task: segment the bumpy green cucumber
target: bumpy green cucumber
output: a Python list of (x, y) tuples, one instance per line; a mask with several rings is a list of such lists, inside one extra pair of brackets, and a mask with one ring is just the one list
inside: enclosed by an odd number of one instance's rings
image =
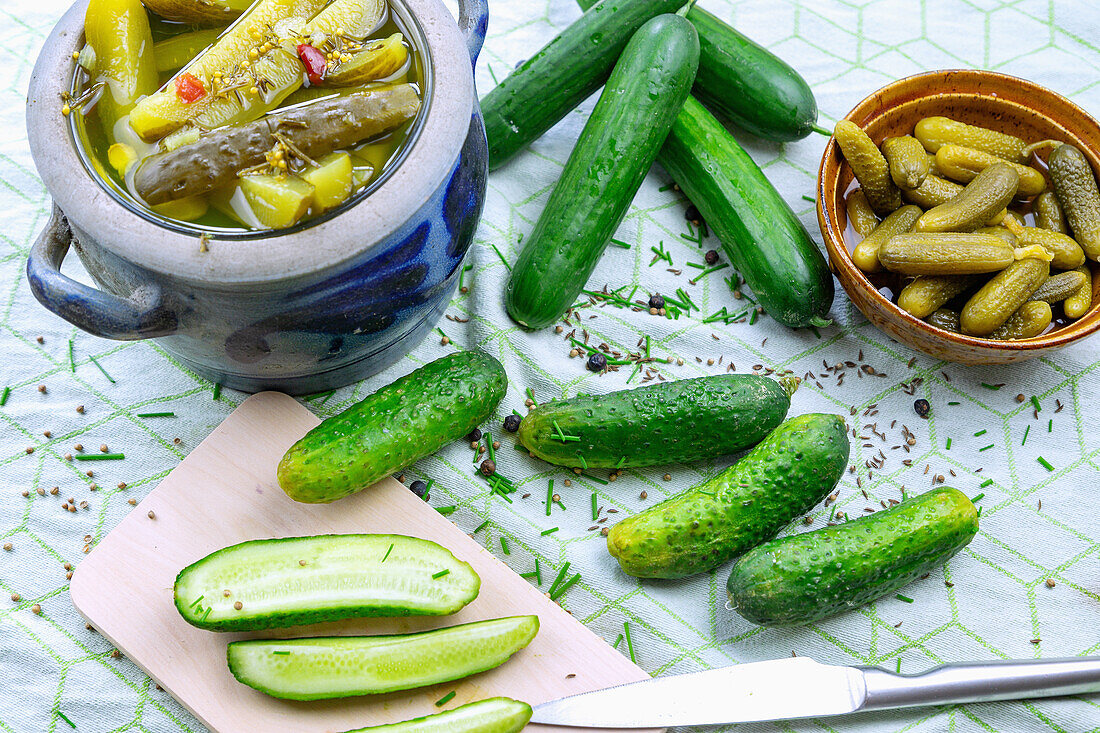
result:
[(964, 189), (957, 197), (924, 213), (913, 227), (915, 232), (971, 231), (982, 226), (1007, 205), (1016, 194), (1020, 175), (1010, 166), (1003, 163), (996, 163), (982, 170)]
[(1082, 267), (1077, 270), (1086, 276), (1085, 284), (1074, 294), (1067, 298), (1063, 304), (1063, 309), (1065, 314), (1068, 318), (1075, 319), (1079, 318), (1085, 314), (1092, 305), (1093, 293), (1093, 276), (1087, 267)]
[(879, 221), (861, 189), (857, 189), (847, 196), (845, 203), (847, 219), (854, 229), (860, 236), (865, 238), (871, 234), (878, 225)]
[(903, 136), (886, 138), (882, 143), (881, 150), (888, 163), (891, 177), (895, 184), (901, 189), (914, 189), (919, 187), (931, 170), (931, 161), (928, 154), (920, 142), (913, 137), (907, 135)]
[(1024, 247), (1038, 244), (1052, 256), (1051, 266), (1058, 269), (1070, 270), (1081, 266), (1086, 262), (1085, 254), (1082, 248), (1072, 237), (1044, 228), (1021, 226), (1006, 218), (1005, 225), (1017, 237), (1017, 246)]
[(963, 186), (947, 180), (934, 173), (930, 173), (916, 189), (902, 189), (902, 194), (904, 199), (925, 209), (930, 209), (950, 201), (962, 192)]
[(929, 324), (939, 329), (954, 333), (960, 333), (960, 316), (958, 312), (949, 309), (941, 308), (933, 313), (926, 319)]
[(1063, 210), (1056, 194), (1052, 191), (1047, 191), (1038, 195), (1033, 203), (1033, 208), (1036, 218), (1036, 223), (1038, 227), (1063, 234), (1069, 234)]
[(752, 550), (735, 563), (726, 586), (734, 610), (749, 621), (766, 626), (805, 625), (863, 605), (893, 592), (946, 562), (971, 541), (978, 529), (977, 511), (969, 499), (956, 489), (943, 487), (907, 500), (887, 510), (822, 529), (774, 540)]
[(526, 703), (502, 697), (498, 697), (467, 704), (448, 711), (399, 723), (357, 729), (346, 733), (519, 733), (532, 717), (532, 708)]
[(876, 144), (860, 127), (851, 121), (842, 119), (835, 126), (834, 137), (850, 167), (875, 212), (884, 217), (899, 208), (902, 204), (900, 191), (891, 177), (889, 164)]
[(987, 226), (976, 229), (974, 233), (993, 235), (1003, 239), (1006, 243), (1015, 248), (1018, 242), (1016, 235), (1004, 226), (999, 225), (997, 226)]
[(961, 312), (961, 331), (967, 335), (988, 336), (1004, 323), (1049, 277), (1049, 262), (1033, 257), (1026, 257), (1012, 263), (988, 281), (966, 304)]
[(965, 184), (970, 182), (983, 170), (994, 164), (1008, 165), (1016, 171), (1019, 177), (1017, 193), (1021, 198), (1028, 198), (1042, 192), (1046, 187), (1046, 179), (1038, 170), (1032, 167), (1008, 161), (985, 152), (952, 144), (945, 144), (935, 154), (938, 171), (945, 177)]
[(1079, 270), (1072, 270), (1051, 275), (1032, 295), (1029, 300), (1037, 301), (1041, 300), (1049, 304), (1061, 302), (1077, 293), (1089, 279), (1086, 273)]
[(920, 276), (904, 287), (899, 294), (897, 302), (899, 307), (920, 319), (928, 317), (953, 298), (959, 295), (978, 282), (977, 276), (969, 275), (945, 275), (941, 276)]
[(547, 462), (563, 466), (589, 468), (634, 467), (684, 462), (734, 453), (761, 442), (784, 419), (790, 404), (790, 395), (799, 383), (794, 379), (775, 380), (762, 376), (728, 374), (668, 382), (602, 395), (588, 395), (541, 404), (522, 419), (517, 437), (524, 447)]
[(438, 450), (444, 445), (466, 434), (491, 415), (506, 393), (507, 379), (503, 368), (497, 360), (483, 352), (474, 350), (448, 355), (417, 369), (371, 395), (345, 411), (324, 421), (292, 446), (280, 461), (277, 472), (279, 484), (292, 499), (309, 503), (330, 502), (356, 492)]
[(998, 236), (969, 233), (910, 233), (896, 235), (887, 240), (879, 250), (879, 260), (887, 270), (908, 275), (952, 275), (977, 274), (1001, 271), (1014, 261), (1014, 249)]
[(230, 642), (227, 651), (229, 670), (239, 682), (277, 698), (296, 700), (317, 700), (402, 691), (460, 679), (500, 666), (535, 637), (539, 628), (538, 616), (518, 616), (478, 622), (407, 635), (318, 637), (281, 640), (262, 639)]
[(1053, 316), (1052, 310), (1049, 304), (1043, 301), (1031, 301), (1025, 303), (1000, 326), (989, 335), (989, 339), (1002, 340), (1015, 340), (1031, 338), (1042, 334), (1051, 323)]
[(1064, 144), (1054, 149), (1049, 156), (1048, 171), (1070, 228), (1075, 238), (1090, 259), (1100, 260), (1100, 192), (1091, 165), (1082, 152), (1072, 145)]
[(953, 144), (985, 152), (1015, 163), (1023, 164), (1027, 163), (1026, 142), (1017, 137), (985, 128), (966, 124), (944, 117), (929, 117), (921, 120), (915, 125), (914, 135), (930, 152), (935, 153), (944, 145)]
[(782, 424), (744, 458), (719, 475), (614, 526), (608, 536), (608, 549), (628, 575), (649, 578), (675, 578), (705, 572), (773, 536), (794, 518), (812, 508), (834, 488), (847, 464), (850, 448), (843, 419), (835, 415), (812, 414), (795, 417)]
[(249, 541), (221, 549), (181, 570), (174, 585), (175, 606), (189, 624), (213, 631), (250, 631), (360, 617), (454, 614), (477, 597), (481, 581), (470, 565), (455, 558), (450, 551), (428, 540), (396, 535), (329, 535)]
[(882, 266), (879, 259), (879, 252), (883, 244), (895, 235), (909, 232), (916, 221), (923, 213), (919, 207), (914, 205), (906, 205), (898, 209), (889, 215), (868, 235), (855, 246), (852, 256), (854, 264), (865, 272), (877, 272), (881, 270)]

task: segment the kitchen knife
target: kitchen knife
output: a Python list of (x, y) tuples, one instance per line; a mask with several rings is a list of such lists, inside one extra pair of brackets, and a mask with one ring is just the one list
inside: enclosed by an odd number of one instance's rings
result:
[(725, 724), (829, 716), (894, 708), (1058, 696), (1100, 692), (1100, 656), (1044, 660), (1015, 660), (941, 665), (920, 674), (900, 675), (875, 667), (852, 667), (821, 664), (803, 656), (740, 665), (637, 682), (563, 698), (536, 706), (530, 722), (580, 728), (642, 728)]

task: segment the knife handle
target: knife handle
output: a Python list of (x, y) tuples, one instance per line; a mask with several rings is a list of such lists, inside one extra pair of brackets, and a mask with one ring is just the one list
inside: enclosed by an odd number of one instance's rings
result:
[(877, 667), (862, 667), (866, 683), (866, 700), (859, 710), (877, 710), (904, 707), (963, 703), (1059, 696), (1100, 692), (1100, 656), (1043, 660), (1015, 660), (974, 663), (946, 664), (916, 675), (898, 675)]

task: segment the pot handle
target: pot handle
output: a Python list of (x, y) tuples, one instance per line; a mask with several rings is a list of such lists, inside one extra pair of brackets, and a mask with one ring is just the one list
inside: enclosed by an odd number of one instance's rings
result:
[(472, 62), (475, 64), (484, 42), (486, 34), (489, 14), (487, 0), (458, 0), (459, 10), (458, 27), (465, 37)]
[(83, 284), (61, 274), (60, 268), (73, 239), (70, 224), (55, 203), (50, 219), (32, 247), (27, 263), (27, 275), (31, 290), (39, 302), (52, 312), (80, 328), (97, 336), (118, 340), (137, 340), (167, 335), (176, 331), (177, 321), (175, 315), (164, 308), (159, 287), (152, 285), (140, 287), (129, 300)]

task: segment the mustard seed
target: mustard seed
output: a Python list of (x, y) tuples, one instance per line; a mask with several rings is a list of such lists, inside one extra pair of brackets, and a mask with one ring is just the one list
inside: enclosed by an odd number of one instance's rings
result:
[(47, 438), (48, 439), (52, 437), (52, 434), (50, 430), (47, 430), (43, 431), (43, 436)]
[(84, 449), (82, 444), (79, 443), (74, 445), (74, 449), (79, 452), (82, 452)]
[(663, 480), (667, 482), (667, 481), (671, 481), (672, 478), (670, 474), (667, 473), (663, 475)]
[(155, 513), (153, 510), (149, 510), (147, 515), (149, 519), (155, 519), (156, 517)]
[(76, 412), (80, 414), (84, 414), (85, 410), (84, 405), (80, 405), (76, 407)]
[(243, 607), (243, 603), (239, 601), (236, 601), (233, 605), (234, 609), (240, 611)]
[(126, 489), (128, 485), (124, 482), (120, 482), (117, 486), (118, 489)]
[(1046, 586), (1050, 588), (1054, 588), (1056, 585), (1056, 581), (1052, 578), (1047, 578), (1045, 582)]
[(41, 615), (42, 611), (40, 604), (37, 603), (31, 606), (31, 611), (37, 615)]
[(563, 482), (566, 487), (570, 487), (572, 485), (570, 479), (565, 479), (564, 482)]
[(17, 593), (12, 593), (11, 596), (11, 601), (14, 602), (18, 602), (21, 600), (21, 596)]
[(108, 452), (108, 446), (105, 444), (101, 444), (100, 449), (101, 452), (106, 453)]
[(67, 461), (71, 462), (73, 461), (73, 457), (71, 453), (68, 453), (64, 454), (64, 459)]
[(39, 392), (43, 394), (47, 392), (47, 386), (43, 384), (39, 384), (37, 388)]
[(128, 499), (127, 503), (131, 505), (132, 506), (136, 505), (136, 499), (130, 498), (132, 499)]
[(3, 549), (6, 551), (10, 551), (14, 548), (13, 547), (12, 543), (8, 542), (3, 545)]

